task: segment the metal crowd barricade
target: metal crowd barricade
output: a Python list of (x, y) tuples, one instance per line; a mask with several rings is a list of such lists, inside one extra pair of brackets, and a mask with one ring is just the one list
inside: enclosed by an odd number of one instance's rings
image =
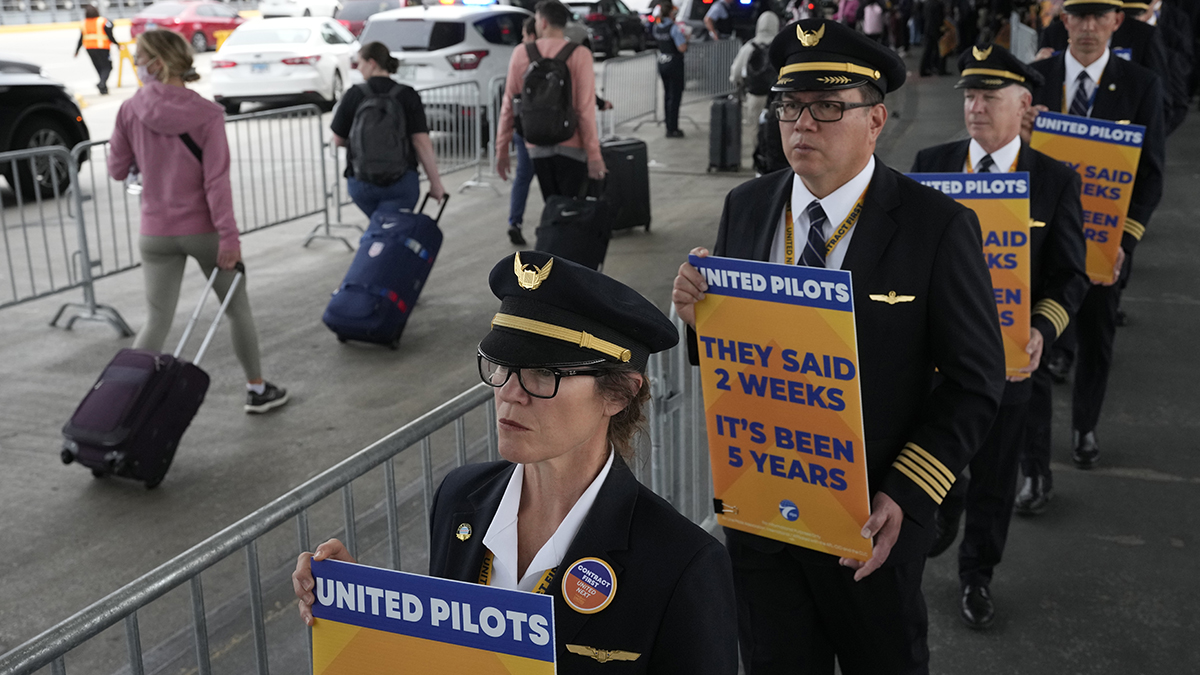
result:
[(465, 82), (455, 84), (419, 89), (437, 160), (440, 173), (445, 174), (478, 165), (481, 161), (488, 128), (485, 120), (487, 108), (478, 82)]
[(658, 122), (658, 104), (661, 99), (657, 66), (657, 52), (646, 52), (635, 55), (604, 60), (598, 85), (601, 97), (613, 102), (613, 109), (606, 114), (612, 127), (641, 119), (650, 116), (649, 121)]
[(732, 94), (737, 90), (729, 80), (729, 71), (736, 56), (742, 45), (741, 41), (736, 39), (697, 42), (690, 45), (685, 55), (685, 87), (682, 104), (686, 104), (719, 96)]

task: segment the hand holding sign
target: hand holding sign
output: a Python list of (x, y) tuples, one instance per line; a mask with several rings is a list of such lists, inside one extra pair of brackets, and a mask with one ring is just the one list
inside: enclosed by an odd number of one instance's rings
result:
[(899, 536), (904, 516), (902, 509), (890, 496), (880, 490), (872, 500), (872, 514), (863, 527), (862, 536), (867, 539), (875, 537), (871, 558), (864, 562), (853, 558), (843, 557), (839, 560), (840, 565), (857, 570), (854, 576), (856, 582), (868, 576), (880, 567), (887, 559)]
[(314, 553), (304, 552), (298, 558), (296, 568), (292, 576), (294, 591), (298, 599), (298, 606), (299, 612), (306, 625), (311, 627), (313, 623), (312, 606), (315, 601), (315, 597), (312, 592), (315, 584), (311, 569), (311, 561), (335, 560), (352, 563), (356, 562), (338, 539), (334, 538), (327, 541), (317, 547)]
[[(694, 305), (705, 298), (704, 292), (708, 290), (708, 285), (699, 271), (689, 262), (684, 262), (680, 267), (674, 283), (672, 294), (672, 301), (678, 315), (691, 327), (695, 329), (695, 314)], [(696, 247), (689, 254), (701, 258), (708, 257), (709, 251), (702, 247)]]

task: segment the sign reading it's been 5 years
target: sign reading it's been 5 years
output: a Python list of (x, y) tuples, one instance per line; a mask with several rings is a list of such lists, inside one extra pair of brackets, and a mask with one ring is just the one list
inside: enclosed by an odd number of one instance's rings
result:
[(718, 521), (724, 526), (838, 556), (868, 560), (872, 543), (860, 534), (870, 512), (851, 278), (850, 272), (722, 258), (689, 258), (708, 283), (705, 299), (695, 306), (706, 419)]
[(1123, 232), (1126, 227), (1143, 227), (1126, 220), (1145, 133), (1144, 126), (1045, 112), (1036, 117), (1030, 143), (1031, 147), (1063, 162), (1079, 173), (1082, 180), (1083, 225), (1087, 246), (1086, 271), (1093, 282), (1111, 283)]
[(925, 185), (941, 191), (975, 212), (980, 223), (983, 242), (983, 253), (991, 276), (1005, 350), (1006, 370), (1009, 377), (1028, 378), (1029, 374), (1018, 370), (1029, 365), (1029, 355), (1025, 352), (1030, 336), (1031, 309), (1030, 304), (1030, 247), (1031, 227), (1044, 227), (1045, 223), (1031, 223), (1029, 202), (1030, 186), (1028, 172), (1015, 173), (949, 174), (918, 173), (908, 175)]
[(555, 671), (553, 597), (333, 561), (322, 561), (311, 564), (315, 582), (312, 638), (314, 675), (381, 675), (397, 673), (416, 675), (441, 675), (445, 673), (470, 673), (474, 675), (552, 675)]

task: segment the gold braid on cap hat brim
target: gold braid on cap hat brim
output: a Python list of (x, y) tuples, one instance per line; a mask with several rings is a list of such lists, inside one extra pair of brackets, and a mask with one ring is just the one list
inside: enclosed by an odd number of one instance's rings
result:
[(509, 314), (497, 313), (492, 320), (491, 326), (512, 329), (560, 340), (574, 344), (581, 348), (594, 350), (624, 363), (631, 360), (631, 351), (618, 345), (585, 332)]
[(961, 74), (964, 77), (975, 75), (1000, 77), (1010, 79), (1019, 82), (1025, 82), (1025, 77), (1009, 71), (992, 69), (978, 68), (969, 68), (962, 71)]
[(805, 62), (788, 65), (782, 68), (779, 74), (781, 78), (785, 75), (798, 72), (824, 71), (845, 72), (860, 75), (878, 81), (881, 77), (880, 71), (850, 63), (834, 62)]
[(1063, 8), (1084, 4), (1095, 4), (1108, 5), (1117, 8), (1121, 8), (1124, 3), (1120, 0), (1065, 0), (1062, 4)]

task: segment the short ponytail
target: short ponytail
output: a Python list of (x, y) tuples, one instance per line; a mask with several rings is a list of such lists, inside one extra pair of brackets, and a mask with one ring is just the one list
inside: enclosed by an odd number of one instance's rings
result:
[(365, 44), (361, 47), (359, 53), (360, 60), (372, 60), (389, 73), (395, 73), (398, 69), (400, 64), (399, 60), (392, 56), (387, 46), (381, 42), (376, 41)]

